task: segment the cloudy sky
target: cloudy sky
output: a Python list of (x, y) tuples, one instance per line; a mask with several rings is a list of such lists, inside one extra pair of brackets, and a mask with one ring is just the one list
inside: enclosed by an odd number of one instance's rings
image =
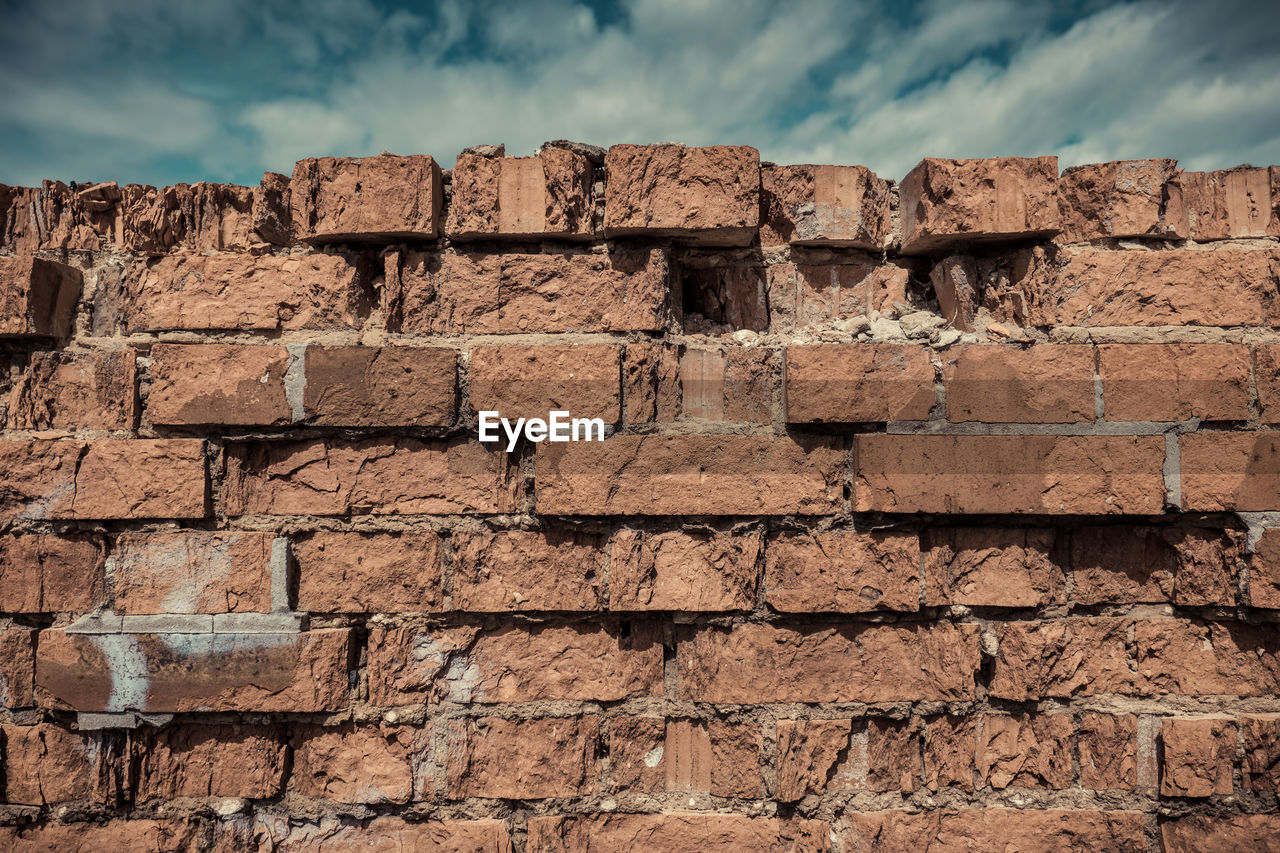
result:
[(322, 154), (431, 153), (447, 167), (461, 148), (478, 143), (505, 142), (509, 153), (526, 154), (547, 139), (568, 138), (600, 144), (656, 141), (751, 144), (775, 162), (859, 163), (898, 179), (922, 156), (1060, 155), (1062, 164), (1167, 155), (1194, 169), (1280, 163), (1280, 9), (1274, 2), (962, 0), (908, 3), (843, 0), (658, 0), (406, 3), (376, 0), (0, 0), (0, 183), (31, 184), (45, 177), (161, 184), (204, 179), (256, 183), (264, 170), (290, 172), (296, 158)]

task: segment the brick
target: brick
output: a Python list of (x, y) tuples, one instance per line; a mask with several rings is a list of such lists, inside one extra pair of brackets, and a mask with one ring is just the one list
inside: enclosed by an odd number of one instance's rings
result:
[(317, 425), (352, 427), (373, 426), (448, 426), (453, 423), (457, 404), (456, 351), (446, 348), (397, 346), (377, 347), (308, 345), (304, 359), (303, 411), (308, 422)]
[[(291, 821), (288, 815), (265, 814), (258, 811), (252, 834), (268, 843), (273, 853), (370, 853), (374, 851), (403, 851), (407, 853), (511, 853), (510, 837), (502, 820), (438, 820), (407, 822), (398, 817), (382, 816), (354, 824), (334, 816), (323, 816), (316, 820), (303, 823)], [(254, 841), (231, 835), (225, 850), (219, 847), (219, 853), (230, 853), (247, 848)]]
[[(81, 192), (81, 199), (90, 192), (100, 196), (103, 204), (111, 204), (114, 223), (107, 239), (128, 251), (151, 254), (162, 254), (180, 246), (201, 252), (220, 251), (243, 251), (267, 239), (255, 230), (259, 221), (266, 226), (264, 204), (270, 204), (257, 188), (216, 183), (198, 182), (160, 188), (134, 185), (118, 188), (113, 184), (101, 185)], [(273, 233), (268, 226), (269, 242), (287, 242), (287, 235)]]
[(747, 245), (753, 240), (760, 222), (760, 164), (758, 151), (747, 146), (716, 146), (692, 148), (674, 144), (655, 145), (613, 145), (605, 157), (605, 235), (611, 238), (630, 235), (671, 236), (706, 244), (723, 245)]
[(666, 790), (666, 741), (667, 721), (661, 717), (616, 716), (607, 720), (610, 790), (615, 793), (634, 794), (656, 794)]
[(261, 240), (278, 245), (288, 245), (293, 242), (290, 177), (282, 174), (273, 172), (265, 172), (257, 188), (254, 188), (251, 209), (254, 231)]
[(755, 723), (730, 723), (720, 720), (667, 720), (662, 748), (658, 753), (658, 766), (666, 781), (658, 788), (669, 793), (708, 794), (725, 797), (760, 797), (763, 789), (760, 768), (760, 758), (763, 744), (760, 726)]
[(1025, 349), (1007, 346), (971, 345), (952, 348), (944, 358), (943, 379), (945, 384), (946, 416), (949, 422), (1024, 423), (1067, 423), (1092, 422), (1095, 418), (1094, 355), (1092, 346), (1069, 344), (1041, 344)]
[(748, 817), (744, 815), (685, 812), (667, 812), (662, 814), (619, 814), (531, 817), (528, 822), (528, 853), (606, 853), (624, 850), (661, 850), (667, 853), (733, 853), (744, 850), (767, 850), (773, 853), (824, 853), (829, 850), (829, 826), (825, 821), (791, 818)]
[(763, 332), (768, 329), (769, 313), (767, 290), (767, 269), (753, 263), (745, 265), (681, 266), (679, 280), (681, 327), (686, 334), (702, 333), (711, 334), (727, 333), (742, 329)]
[(42, 337), (66, 338), (72, 333), (75, 307), (81, 294), (82, 274), (78, 269), (42, 258), (20, 257), (0, 258), (0, 330), (0, 337), (19, 338)]
[(1255, 367), (1254, 374), (1261, 420), (1267, 424), (1280, 422), (1280, 346), (1258, 346), (1253, 349)]
[(786, 416), (789, 423), (826, 422), (876, 422), (906, 420), (927, 420), (934, 403), (934, 370), (928, 348), (910, 345), (872, 344), (821, 344), (786, 347)]
[(428, 530), (372, 533), (339, 531), (318, 531), (295, 538), (291, 551), (298, 567), (298, 610), (320, 613), (370, 613), (433, 612), (442, 609), (442, 547), (440, 534)]
[(851, 529), (802, 533), (781, 533), (771, 538), (766, 551), (765, 598), (770, 607), (781, 612), (835, 612), (852, 613), (878, 610), (915, 611), (920, 607), (920, 549), (918, 535), (892, 532), (862, 532)]
[(1039, 528), (934, 528), (923, 533), (923, 564), (926, 605), (933, 606), (955, 604), (971, 606), (1034, 607), (1065, 603), (1065, 576), (1062, 558), (1054, 530)]
[(45, 440), (0, 442), (0, 511), (11, 517), (34, 519), (83, 519), (202, 518), (207, 514), (204, 441), (191, 439), (162, 439), (154, 440), (55, 441)]
[(609, 608), (616, 611), (707, 611), (752, 610), (758, 575), (756, 566), (763, 545), (759, 530), (741, 533), (719, 532), (620, 530), (613, 536), (610, 548)]
[(1233, 792), (1232, 774), (1236, 751), (1237, 725), (1233, 719), (1222, 717), (1168, 718), (1163, 720), (1161, 735), (1162, 747), (1160, 773), (1160, 796), (1207, 797), (1215, 794), (1228, 795)]
[(872, 310), (885, 311), (898, 302), (906, 303), (910, 272), (906, 267), (891, 263), (833, 264), (799, 264), (787, 262), (773, 264), (766, 268), (766, 286), (770, 331), (782, 333), (795, 331), (839, 328), (841, 321), (867, 316)]
[(1183, 510), (1191, 511), (1266, 511), (1280, 509), (1280, 432), (1221, 432), (1204, 431), (1179, 437), (1181, 494)]
[(1064, 241), (1077, 242), (1097, 239), (1142, 237), (1185, 239), (1189, 233), (1176, 159), (1144, 159), (1083, 165), (1066, 169), (1059, 178), (1059, 199)]
[(1246, 849), (1260, 853), (1280, 853), (1280, 816), (1272, 814), (1238, 814), (1219, 817), (1209, 816), (1189, 816), (1163, 822), (1160, 826), (1162, 849), (1166, 853), (1231, 853)]
[(469, 717), (450, 721), (448, 728), (447, 791), (450, 798), (478, 797), (512, 799), (538, 799), (587, 795), (594, 793), (598, 785), (599, 769), (596, 752), (599, 722), (595, 716), (514, 720), (491, 717)]
[(931, 252), (958, 243), (1038, 239), (1056, 234), (1060, 225), (1057, 192), (1057, 157), (1007, 158), (952, 160), (925, 158), (900, 183), (902, 235), (902, 251), (909, 254)]
[(784, 802), (794, 802), (809, 794), (824, 794), (833, 779), (842, 754), (849, 750), (853, 722), (848, 719), (822, 719), (818, 720), (779, 720), (777, 724), (777, 799)]
[(140, 728), (129, 736), (130, 759), (136, 779), (134, 796), (141, 801), (182, 797), (236, 797), (258, 799), (276, 797), (283, 791), (285, 766), (285, 739), (277, 727), (265, 725), (193, 725), (167, 726), (161, 729)]
[(126, 782), (119, 740), (109, 734), (98, 732), (77, 732), (53, 723), (42, 723), (32, 726), (0, 725), (4, 740), (5, 803), (38, 806), (74, 801), (87, 801), (109, 804), (117, 801)]
[(1265, 530), (1256, 544), (1249, 564), (1247, 601), (1249, 605), (1255, 607), (1280, 608), (1280, 530)]
[(63, 534), (45, 533), (11, 534), (0, 537), (0, 612), (20, 613), (83, 612), (92, 610), (103, 603), (105, 570), (105, 544), (100, 534), (71, 532)]
[(1236, 565), (1242, 555), (1239, 532), (1189, 528), (1120, 526), (1083, 528), (1072, 533), (1071, 546), (1075, 601), (1082, 604), (1172, 602), (1189, 606), (1234, 605), (1236, 597)]
[(157, 713), (198, 711), (313, 712), (338, 710), (347, 704), (350, 633), (347, 629), (327, 629), (298, 633), (256, 634), (126, 634), (84, 635), (49, 629), (41, 632), (36, 663), (36, 698), (41, 707), (89, 712), (122, 712), (132, 710)]
[(923, 760), (922, 785), (932, 793), (942, 788), (954, 786), (970, 792), (974, 789), (979, 730), (983, 718), (976, 716), (937, 716), (925, 721), (922, 734)]
[(977, 765), (980, 787), (988, 786), (997, 790), (1009, 787), (1064, 789), (1072, 786), (1073, 776), (1071, 749), (1073, 722), (1070, 713), (1009, 716), (984, 715), (978, 730)]
[(152, 346), (151, 385), (147, 400), (147, 415), (152, 423), (170, 425), (285, 425), (293, 421), (292, 410), (287, 395), (285, 378), (292, 359), (285, 346), (249, 346), (214, 344), (161, 344)]
[(295, 165), (290, 186), (293, 224), (297, 237), (310, 242), (428, 239), (437, 238), (442, 196), (441, 171), (433, 157), (423, 155), (400, 156), (384, 154), (367, 158), (325, 157), (300, 160)]
[(453, 586), (453, 608), (460, 611), (491, 612), (543, 610), (588, 611), (600, 609), (607, 554), (604, 535), (568, 530), (519, 531), (456, 530), (452, 538), (454, 571)]
[(783, 244), (850, 247), (877, 250), (887, 247), (893, 237), (890, 213), (890, 182), (880, 178), (864, 166), (806, 165), (766, 166), (761, 167), (761, 194), (764, 221), (760, 232), (762, 245)]
[(1179, 181), (1185, 201), (1192, 239), (1200, 241), (1280, 235), (1280, 167), (1258, 168), (1242, 166), (1213, 172), (1184, 172)]
[(624, 390), (627, 397), (627, 423), (672, 422), (683, 419), (695, 419), (725, 422), (768, 424), (772, 419), (772, 404), (777, 361), (775, 351), (765, 348), (733, 346), (714, 348), (634, 344), (628, 346), (624, 360)]
[(653, 625), (624, 623), (623, 627), (589, 624), (510, 626), (488, 630), (469, 628), (420, 629), (375, 627), (370, 630), (368, 660), (370, 702), (381, 706), (431, 701), (490, 703), (555, 700), (610, 701), (662, 694), (662, 649), (660, 633)]
[(1144, 853), (1147, 849), (1146, 831), (1147, 815), (1138, 811), (1105, 811), (1038, 809), (975, 808), (958, 810), (851, 812), (844, 847), (845, 853), (878, 853), (914, 849), (921, 838), (936, 840), (938, 850), (1032, 850), (1054, 853), (1087, 850), (1104, 850), (1119, 853)]
[(271, 610), (271, 581), (270, 566), (273, 535), (268, 533), (229, 531), (185, 531), (177, 533), (126, 533), (119, 536), (111, 557), (114, 582), (114, 603), (116, 612), (137, 614), (172, 613), (266, 612)]
[(622, 370), (622, 383), (625, 405), (625, 420), (627, 424), (658, 422), (672, 422), (678, 419), (684, 411), (680, 352), (678, 347), (658, 344), (632, 343), (625, 347)]
[(101, 248), (101, 237), (86, 220), (82, 205), (77, 203), (76, 193), (61, 182), (45, 180), (41, 187), (27, 188), (0, 185), (0, 245), (21, 256), (33, 255), (38, 249), (81, 249), (94, 252)]
[(35, 645), (36, 633), (34, 629), (13, 627), (0, 630), (0, 704), (7, 708), (34, 706)]
[(681, 698), (693, 701), (733, 703), (787, 702), (870, 702), (956, 700), (974, 697), (973, 676), (978, 664), (978, 632), (976, 626), (933, 625), (790, 628), (748, 623), (730, 628), (687, 629), (677, 651)]
[(16, 381), (8, 397), (7, 424), (9, 429), (87, 429), (126, 430), (135, 428), (137, 416), (136, 359), (132, 349), (110, 351), (33, 353), (26, 369)]
[(522, 239), (562, 238), (587, 239), (593, 236), (593, 168), (586, 156), (564, 149), (548, 148), (531, 157), (487, 157), (463, 152), (456, 158), (451, 177), (452, 194), (447, 229), (451, 239), (459, 240), (491, 238)]
[(856, 437), (854, 511), (963, 513), (1158, 514), (1163, 510), (1165, 495), (1163, 472), (1165, 444), (1163, 436), (963, 436), (862, 434)]
[(1137, 717), (1127, 714), (1109, 714), (1094, 712), (1083, 712), (1080, 716), (1077, 739), (1081, 787), (1094, 790), (1133, 790), (1137, 784), (1138, 745), (1137, 740)]
[(1136, 694), (1144, 684), (1144, 677), (1130, 670), (1126, 648), (1131, 622), (1121, 619), (1099, 618), (1069, 618), (1036, 622), (1008, 622), (994, 625), (998, 648), (990, 684), (990, 695), (997, 698), (1020, 701), (1102, 694)]
[(549, 411), (566, 410), (573, 418), (602, 418), (606, 424), (615, 424), (621, 419), (620, 376), (621, 347), (611, 345), (579, 344), (560, 346), (480, 346), (471, 351), (469, 376), (471, 407), (477, 412), (484, 410), (495, 411), (514, 422), (517, 417), (547, 419)]
[(426, 440), (402, 438), (347, 441), (332, 439), (284, 442), (244, 442), (227, 446), (223, 494), (224, 510), (231, 515), (344, 515), (353, 511), (377, 514), (407, 514), (495, 513), (514, 510), (514, 494), (506, 454), (469, 440)]
[(1215, 695), (1244, 696), (1264, 696), (1280, 691), (1280, 639), (1274, 630), (1263, 626), (1234, 623), (1212, 623), (1205, 625), (1181, 619), (1155, 619), (1135, 622), (1134, 629), (1138, 677), (1142, 679), (1145, 695), (1178, 694), (1188, 696)]
[(639, 514), (674, 515), (819, 514), (839, 511), (842, 501), (842, 455), (837, 438), (817, 437), (725, 436), (615, 436), (601, 442), (542, 445), (535, 456), (536, 503), (540, 513), (563, 515), (606, 515)]
[(1117, 344), (1099, 346), (1099, 366), (1106, 419), (1114, 421), (1171, 421), (1198, 418), (1202, 420), (1247, 420), (1249, 416), (1249, 355), (1245, 346), (1225, 344)]
[(101, 823), (34, 823), (0, 828), (0, 843), (16, 853), (91, 853), (108, 850), (118, 853), (197, 853), (203, 849), (201, 827), (195, 822), (172, 820), (116, 819)]
[(295, 729), (291, 788), (293, 792), (309, 798), (334, 800), (338, 802), (371, 805), (408, 802), (412, 799), (423, 799), (431, 793), (430, 762), (430, 729), (402, 726), (358, 725), (347, 723), (339, 726), (303, 725)]
[(1243, 737), (1244, 755), (1242, 766), (1243, 787), (1247, 790), (1280, 792), (1280, 714), (1244, 715), (1239, 721)]

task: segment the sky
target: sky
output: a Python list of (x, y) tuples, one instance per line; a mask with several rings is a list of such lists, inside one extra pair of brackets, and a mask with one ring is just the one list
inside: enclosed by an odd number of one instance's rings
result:
[(161, 184), (209, 180), (256, 184), (265, 170), (289, 173), (296, 159), (317, 155), (432, 154), (447, 168), (465, 146), (503, 142), (511, 155), (529, 155), (543, 141), (565, 138), (601, 145), (665, 141), (756, 146), (766, 161), (863, 164), (885, 177), (899, 179), (921, 158), (1057, 154), (1062, 166), (1126, 158), (1175, 157), (1189, 170), (1280, 163), (1280, 3), (1189, 0), (1042, 2), (1035, 0), (927, 0), (911, 3), (862, 0), (550, 0), (406, 3), (384, 0), (0, 0), (0, 183), (31, 185), (45, 179)]

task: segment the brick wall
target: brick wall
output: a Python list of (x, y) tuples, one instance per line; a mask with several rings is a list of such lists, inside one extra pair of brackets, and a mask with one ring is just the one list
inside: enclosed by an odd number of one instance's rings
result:
[[(924, 161), (898, 184), (858, 167), (762, 165), (753, 148), (551, 144), (532, 158), (476, 149), (445, 173), (429, 156), (309, 159), (253, 188), (220, 185), (0, 187), (4, 440), (0, 442), (0, 680), (3, 779), (0, 836), (6, 849), (77, 851), (798, 851), (999, 850), (1216, 851), (1280, 848), (1280, 168), (1190, 173), (1163, 159), (1058, 169), (1055, 158)], [(610, 424), (603, 443), (481, 445), (476, 412), (533, 417), (558, 408)]]

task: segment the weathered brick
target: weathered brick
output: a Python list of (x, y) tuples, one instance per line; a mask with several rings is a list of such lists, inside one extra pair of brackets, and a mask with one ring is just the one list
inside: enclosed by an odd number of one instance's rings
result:
[(920, 549), (918, 535), (905, 533), (834, 530), (805, 533), (781, 533), (771, 538), (766, 550), (765, 597), (770, 607), (783, 612), (862, 612), (875, 610), (918, 611), (920, 594)]
[(397, 346), (377, 347), (308, 345), (304, 358), (303, 410), (309, 423), (345, 427), (376, 426), (447, 426), (453, 423), (457, 402), (456, 351), (446, 348)]
[(1083, 165), (1066, 169), (1060, 177), (1058, 190), (1064, 241), (1075, 242), (1104, 238), (1148, 237), (1185, 239), (1189, 233), (1176, 159), (1145, 159)]
[(1070, 714), (1057, 713), (1018, 716), (984, 715), (978, 729), (977, 766), (980, 787), (988, 785), (994, 789), (1021, 787), (1063, 789), (1071, 786), (1073, 774), (1071, 747), (1073, 721)]
[(0, 828), (0, 844), (17, 853), (93, 853), (110, 850), (114, 853), (198, 853), (203, 850), (203, 831), (197, 823), (176, 820), (116, 819), (100, 823), (35, 823)]
[(152, 346), (151, 385), (147, 400), (147, 415), (152, 423), (170, 425), (283, 425), (292, 422), (292, 410), (286, 392), (285, 377), (293, 359), (284, 346), (249, 346), (218, 344), (160, 344)]
[(447, 229), (451, 239), (460, 240), (489, 238), (524, 239), (561, 238), (586, 239), (593, 235), (592, 165), (585, 156), (565, 149), (547, 148), (530, 157), (487, 157), (463, 152), (456, 158), (451, 177), (452, 194)]
[(528, 823), (528, 853), (607, 853), (626, 850), (660, 850), (666, 853), (737, 853), (744, 850), (767, 850), (771, 853), (824, 853), (829, 850), (829, 825), (824, 821), (795, 818), (748, 817), (744, 815), (685, 812), (668, 812), (661, 814), (609, 814), (531, 817)]
[(1165, 443), (1163, 436), (965, 436), (864, 434), (856, 436), (854, 511), (964, 513), (1145, 514), (1161, 513), (1165, 497), (1163, 474)]
[(959, 700), (974, 697), (973, 677), (978, 665), (978, 631), (976, 626), (930, 625), (791, 628), (749, 623), (727, 628), (686, 629), (677, 651), (681, 697), (693, 701), (735, 703), (784, 702), (869, 702)]
[(265, 172), (258, 187), (254, 188), (251, 210), (254, 231), (261, 240), (278, 245), (290, 245), (293, 241), (293, 232), (291, 206), (291, 180), (289, 176), (273, 172)]
[(834, 777), (841, 755), (849, 750), (852, 727), (851, 719), (822, 719), (818, 720), (779, 720), (777, 724), (777, 781), (776, 798), (784, 802), (794, 802), (809, 794), (824, 794)]
[(923, 761), (923, 786), (932, 793), (942, 788), (954, 786), (970, 792), (975, 786), (976, 761), (979, 729), (982, 718), (975, 715), (967, 716), (946, 716), (934, 717), (926, 720), (922, 731)]
[(1190, 528), (1112, 526), (1083, 528), (1072, 533), (1071, 547), (1075, 600), (1080, 604), (1170, 602), (1191, 606), (1232, 605), (1236, 598), (1236, 565), (1240, 557), (1241, 537), (1237, 531)]
[(9, 429), (95, 429), (118, 430), (134, 429), (137, 417), (136, 359), (132, 349), (106, 351), (33, 353), (27, 367), (16, 381), (8, 397), (7, 424)]
[(114, 804), (122, 792), (126, 779), (119, 741), (109, 733), (73, 731), (58, 724), (42, 723), (33, 726), (0, 725), (4, 740), (5, 803), (39, 806), (81, 800)]
[(82, 275), (78, 269), (42, 258), (22, 257), (2, 257), (0, 261), (0, 319), (0, 337), (49, 337), (64, 338), (71, 334), (75, 307), (81, 293)]
[(838, 439), (822, 437), (723, 436), (617, 436), (601, 442), (541, 445), (534, 460), (537, 510), (546, 514), (571, 515), (663, 514), (668, 515), (813, 514), (837, 512), (842, 502), (842, 454)]
[(30, 256), (40, 249), (80, 249), (94, 252), (101, 248), (101, 238), (84, 213), (84, 205), (79, 202), (78, 194), (62, 182), (45, 180), (40, 187), (28, 188), (0, 185), (0, 245), (21, 256)]
[(1105, 811), (1038, 809), (975, 808), (957, 811), (937, 809), (924, 812), (888, 811), (848, 813), (849, 827), (844, 839), (846, 853), (880, 853), (916, 849), (920, 839), (936, 840), (937, 850), (1018, 850), (1066, 853), (1070, 851), (1103, 850), (1119, 853), (1143, 853), (1147, 850), (1146, 829), (1147, 815), (1138, 811)]
[(1258, 346), (1253, 349), (1255, 370), (1254, 374), (1261, 420), (1265, 423), (1280, 423), (1280, 346)]
[(1057, 157), (1005, 158), (957, 160), (926, 158), (906, 175), (900, 186), (902, 234), (902, 251), (908, 253), (931, 252), (959, 242), (969, 243), (986, 241), (1042, 238), (1056, 233), (1060, 225), (1057, 190)]
[(1186, 205), (1192, 239), (1200, 241), (1280, 235), (1280, 167), (1258, 168), (1242, 166), (1229, 169), (1210, 172), (1183, 172), (1179, 181)]
[(1280, 432), (1222, 432), (1203, 431), (1179, 436), (1181, 494), (1183, 510), (1191, 511), (1267, 511), (1280, 509)]
[(1243, 736), (1244, 758), (1242, 765), (1242, 778), (1244, 789), (1275, 792), (1280, 791), (1280, 715), (1274, 714), (1245, 715), (1239, 720)]
[(272, 534), (246, 531), (184, 531), (175, 533), (127, 533), (119, 535), (111, 557), (114, 582), (114, 609), (121, 613), (144, 614), (167, 613), (267, 612), (271, 610), (271, 576)]
[(1280, 639), (1270, 627), (1237, 623), (1218, 623), (1202, 624), (1180, 619), (1152, 619), (1134, 623), (1134, 638), (1138, 673), (1146, 695), (1178, 694), (1188, 696), (1212, 695), (1265, 696), (1280, 692)]
[(874, 422), (927, 419), (934, 402), (934, 370), (928, 348), (910, 345), (874, 344), (820, 344), (786, 347), (786, 416), (789, 423), (824, 422)]
[(76, 519), (203, 518), (207, 513), (207, 488), (203, 440), (191, 439), (89, 441), (0, 441), (0, 512), (13, 517), (36, 519)]
[(247, 442), (227, 445), (223, 494), (224, 510), (230, 515), (343, 515), (353, 511), (377, 514), (407, 514), (492, 513), (514, 509), (514, 487), (505, 452), (488, 450), (476, 441), (400, 438), (345, 441), (326, 439), (296, 442)]
[(620, 377), (621, 347), (613, 345), (578, 344), (558, 346), (480, 346), (471, 351), (469, 378), (471, 406), (477, 412), (484, 410), (495, 411), (514, 422), (518, 417), (547, 419), (549, 412), (556, 410), (568, 411), (573, 418), (600, 418), (610, 425), (621, 420)]
[(666, 742), (667, 720), (661, 717), (616, 716), (607, 720), (608, 736), (610, 790), (616, 793), (635, 794), (656, 794), (666, 790)]
[(1132, 715), (1085, 712), (1080, 715), (1077, 738), (1080, 773), (1080, 784), (1083, 788), (1097, 790), (1131, 790), (1136, 786), (1138, 761), (1137, 718)]
[(587, 611), (600, 609), (607, 554), (604, 535), (567, 530), (521, 531), (456, 530), (452, 538), (454, 570), (453, 589), (453, 608), (460, 611), (491, 612), (538, 610)]
[(1254, 548), (1254, 552), (1249, 562), (1247, 603), (1252, 607), (1280, 608), (1280, 529), (1269, 529), (1264, 531)]
[(1203, 420), (1247, 420), (1249, 416), (1249, 355), (1245, 346), (1225, 344), (1112, 344), (1099, 346), (1099, 366), (1106, 419), (1114, 421), (1165, 421), (1184, 420), (1194, 417)]
[(689, 612), (702, 611), (750, 610), (753, 606), (758, 575), (756, 564), (762, 548), (761, 534), (758, 530), (744, 533), (687, 531), (654, 532), (637, 530), (622, 530), (613, 535), (610, 554), (610, 609), (620, 611), (668, 610)]
[(1065, 576), (1054, 530), (1039, 528), (935, 528), (923, 533), (923, 563), (926, 604), (932, 606), (952, 604), (1005, 607), (1032, 607), (1065, 603)]
[[(161, 255), (180, 245), (198, 251), (242, 251), (271, 237), (271, 242), (288, 242), (288, 234), (271, 230), (264, 207), (274, 200), (263, 196), (259, 188), (216, 183), (198, 182), (161, 187), (131, 185), (121, 188), (113, 183), (99, 185), (80, 192), (81, 199), (94, 198), (99, 206), (109, 206), (112, 220), (107, 240), (128, 251)], [(260, 235), (255, 228), (261, 222), (268, 236)]]
[(290, 820), (289, 816), (258, 811), (255, 820), (246, 837), (234, 831), (239, 828), (227, 822), (221, 823), (227, 847), (218, 849), (218, 853), (230, 853), (251, 848), (250, 844), (260, 842), (274, 853), (371, 853), (375, 851), (403, 851), (407, 853), (511, 853), (510, 838), (503, 820), (436, 820), (407, 822), (398, 817), (380, 816), (366, 822), (349, 822), (333, 816), (323, 816), (316, 820), (302, 823)]
[(62, 534), (45, 533), (11, 534), (0, 537), (0, 611), (10, 613), (84, 612), (103, 604), (105, 567), (105, 542), (99, 534), (74, 532)]
[(624, 361), (624, 389), (627, 396), (627, 419), (628, 423), (671, 422), (682, 418), (744, 423), (771, 423), (775, 368), (775, 351), (760, 347), (738, 347), (708, 348), (661, 345), (634, 344), (628, 346)]
[(34, 706), (35, 650), (36, 630), (27, 628), (13, 627), (0, 630), (0, 705), (10, 708)]
[(302, 796), (369, 805), (408, 802), (412, 799), (421, 799), (430, 794), (430, 730), (407, 726), (354, 725), (349, 723), (338, 726), (305, 725), (295, 729), (291, 789)]
[(687, 263), (679, 267), (680, 318), (682, 331), (688, 334), (701, 333), (711, 335), (729, 333), (742, 329), (760, 332), (767, 330), (769, 322), (769, 311), (767, 291), (767, 270), (757, 262), (742, 264), (704, 266)]
[(599, 771), (596, 750), (599, 723), (595, 716), (514, 720), (493, 717), (469, 717), (451, 721), (448, 728), (447, 789), (450, 798), (480, 797), (514, 799), (538, 799), (593, 794), (598, 786)]
[[(760, 764), (763, 741), (760, 725), (753, 722), (734, 723), (715, 719), (707, 720), (665, 720), (665, 725), (654, 732), (649, 726), (641, 730), (643, 752), (634, 752), (624, 772), (647, 788), (636, 789), (635, 793), (688, 793), (730, 797), (760, 797), (763, 791)], [(636, 767), (638, 760), (644, 764), (643, 772)], [(631, 731), (641, 718), (633, 718)], [(628, 748), (619, 744), (625, 755)]]
[(763, 221), (760, 233), (762, 245), (774, 245), (789, 242), (796, 245), (839, 246), (878, 250), (887, 247), (892, 236), (890, 212), (890, 182), (880, 178), (864, 166), (806, 165), (766, 166), (761, 167), (761, 189)]
[(662, 648), (660, 631), (653, 625), (625, 623), (625, 629), (589, 623), (564, 625), (509, 626), (488, 630), (473, 628), (371, 628), (369, 639), (368, 670), (371, 703), (389, 705), (431, 701), (490, 703), (554, 700), (612, 701), (662, 694)]
[(872, 310), (884, 311), (898, 302), (906, 303), (910, 272), (906, 267), (890, 263), (834, 264), (799, 264), (787, 262), (770, 265), (765, 271), (770, 331), (781, 333), (810, 329), (839, 328), (841, 321), (867, 316)]
[(378, 532), (318, 531), (300, 536), (293, 541), (292, 552), (298, 567), (298, 608), (303, 611), (327, 613), (435, 612), (442, 608), (442, 538), (431, 530), (400, 532)]
[(1095, 418), (1094, 355), (1092, 346), (1070, 344), (1041, 344), (1025, 349), (1009, 346), (969, 345), (950, 349), (944, 358), (943, 377), (945, 385), (946, 415), (949, 422), (1026, 423), (1059, 423), (1092, 422)]
[(1206, 797), (1216, 794), (1229, 795), (1233, 790), (1232, 775), (1236, 751), (1237, 727), (1234, 719), (1216, 716), (1196, 718), (1167, 718), (1163, 720), (1161, 736), (1162, 744), (1160, 776), (1160, 792), (1161, 796)]
[(399, 156), (384, 154), (367, 158), (327, 157), (306, 159), (296, 162), (290, 186), (293, 225), (298, 238), (311, 242), (417, 239), (437, 238), (442, 196), (441, 171), (434, 158), (424, 155)]
[(611, 237), (634, 235), (676, 237), (714, 245), (748, 245), (755, 236), (760, 220), (760, 164), (758, 150), (744, 146), (716, 146), (692, 148), (674, 144), (654, 145), (612, 145), (606, 156), (605, 235)]
[(41, 707), (90, 712), (122, 712), (130, 710), (160, 713), (197, 711), (312, 712), (337, 710), (348, 703), (348, 662), (351, 633), (345, 629), (325, 629), (299, 633), (249, 634), (125, 634), (83, 635), (51, 629), (40, 632), (36, 669), (36, 696)]
[(997, 698), (1020, 701), (1102, 694), (1136, 694), (1145, 682), (1143, 676), (1130, 670), (1126, 648), (1131, 622), (1123, 619), (1093, 618), (1070, 618), (1037, 622), (1008, 622), (995, 625), (998, 648), (990, 684), (990, 694)]
[(1160, 826), (1162, 849), (1166, 853), (1234, 853), (1245, 849), (1259, 853), (1280, 853), (1280, 816), (1272, 814), (1240, 814), (1217, 817), (1193, 815), (1163, 822)]
[(672, 422), (678, 419), (684, 411), (680, 349), (671, 345), (643, 343), (631, 343), (626, 346), (623, 358), (622, 377), (626, 423)]
[(135, 783), (135, 797), (140, 801), (180, 797), (219, 797), (268, 798), (277, 796), (283, 790), (285, 763), (285, 738), (275, 725), (172, 725), (159, 729), (139, 729), (130, 735), (129, 748)]

